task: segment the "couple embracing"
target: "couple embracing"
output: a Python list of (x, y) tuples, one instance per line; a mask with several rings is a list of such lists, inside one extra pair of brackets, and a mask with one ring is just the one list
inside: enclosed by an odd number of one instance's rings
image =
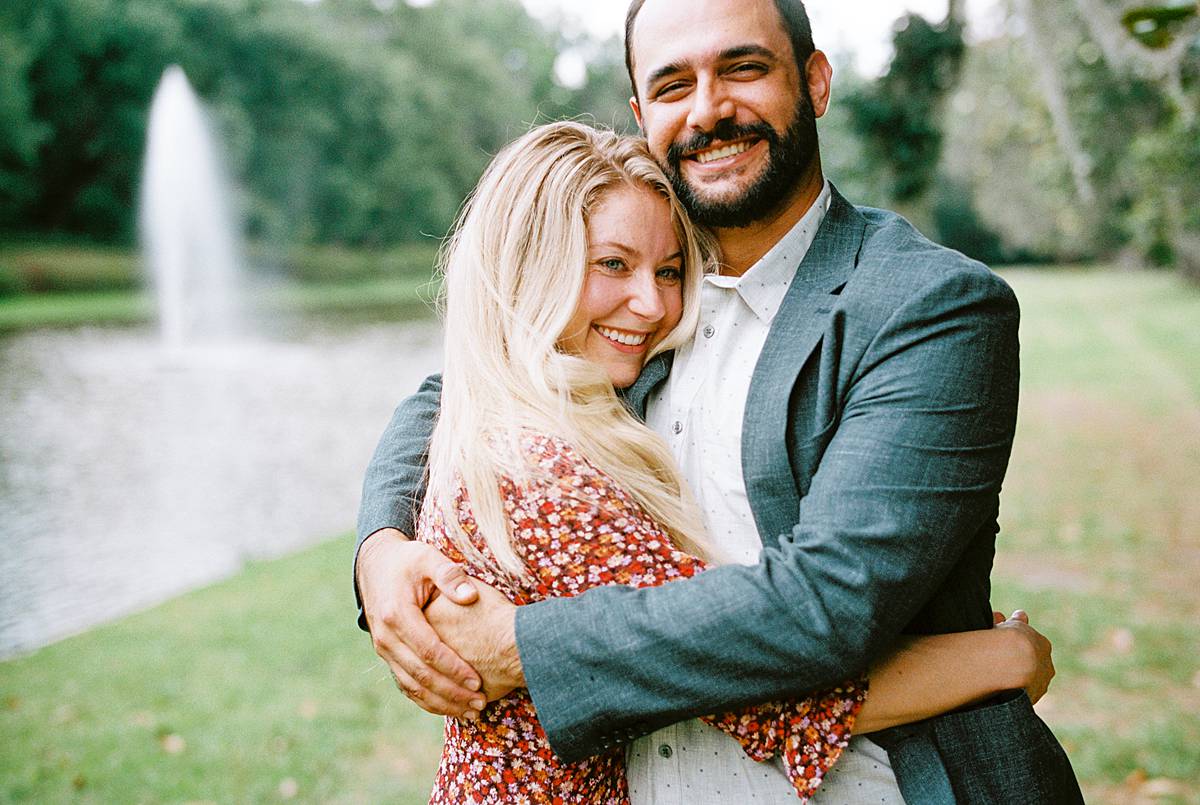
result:
[(832, 70), (813, 40), (801, 0), (634, 0), (626, 25), (626, 57), (644, 141), (565, 122), (538, 127), (497, 154), (463, 211), (441, 255), (446, 285), (446, 370), (398, 408), (367, 473), (354, 569), (363, 625), (409, 698), (448, 721), (432, 802), (661, 803), (787, 802), (1066, 803), (1082, 801), (1069, 761), (1031, 706), (1053, 676), (1049, 645), (1019, 613), (1005, 620), (988, 603), (999, 494), (1013, 438), (1018, 384), (1017, 304), (1006, 284), (982, 266), (928, 241), (894, 213), (851, 206), (823, 176), (815, 123), (829, 104)]

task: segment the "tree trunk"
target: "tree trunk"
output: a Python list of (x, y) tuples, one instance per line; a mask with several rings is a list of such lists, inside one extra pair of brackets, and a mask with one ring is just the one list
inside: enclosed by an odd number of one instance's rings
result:
[(1044, 0), (1016, 0), (1016, 9), (1027, 25), (1028, 33), (1029, 56), (1037, 72), (1038, 82), (1052, 119), (1055, 136), (1070, 165), (1077, 196), (1084, 204), (1091, 206), (1096, 200), (1095, 188), (1091, 178), (1092, 160), (1084, 149), (1077, 134), (1069, 110), (1066, 93), (1055, 51), (1053, 31), (1048, 30), (1046, 18), (1039, 11), (1036, 5)]

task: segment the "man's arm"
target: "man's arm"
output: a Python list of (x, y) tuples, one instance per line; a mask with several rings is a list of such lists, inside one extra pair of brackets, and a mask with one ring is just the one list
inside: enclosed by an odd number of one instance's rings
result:
[(1018, 377), (1017, 310), (1015, 298), (999, 278), (975, 270), (949, 274), (913, 296), (893, 314), (862, 355), (838, 425), (800, 507), (797, 525), (753, 566), (722, 566), (685, 581), (650, 589), (600, 588), (573, 599), (556, 599), (518, 608), (514, 617), (523, 673), (551, 744), (568, 761), (679, 720), (827, 687), (862, 670), (896, 640), (901, 630), (941, 584), (973, 536), (993, 517), (1013, 437)]
[(474, 718), (484, 704), (479, 692), (482, 682), (473, 669), (443, 643), (427, 622), (423, 609), (440, 592), (457, 603), (466, 605), (476, 601), (476, 590), (462, 568), (426, 544), (410, 540), (425, 487), (428, 443), (437, 417), (441, 386), (439, 375), (426, 379), (417, 393), (400, 403), (377, 447), (364, 479), (354, 569), (354, 589), (359, 608), (359, 627), (370, 632), (376, 652), (387, 662), (399, 687), (416, 703), (435, 714)]

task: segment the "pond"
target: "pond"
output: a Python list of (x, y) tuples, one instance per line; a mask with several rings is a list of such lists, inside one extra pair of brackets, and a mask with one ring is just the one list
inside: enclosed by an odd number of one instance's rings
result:
[[(0, 338), (0, 658), (15, 655), (234, 573), (248, 560), (275, 557), (353, 530), (363, 471), (395, 404), (441, 365), (440, 327), (428, 319), (396, 323), (313, 321), (271, 339), (165, 355), (151, 329), (91, 328), (31, 331)], [(347, 538), (347, 595), (352, 544)]]

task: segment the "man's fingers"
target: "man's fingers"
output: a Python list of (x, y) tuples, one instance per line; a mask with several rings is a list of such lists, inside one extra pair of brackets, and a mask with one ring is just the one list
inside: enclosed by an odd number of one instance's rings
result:
[(473, 720), (477, 719), (479, 715), (478, 711), (470, 709), (465, 710), (455, 703), (441, 697), (420, 686), (416, 681), (401, 668), (397, 666), (391, 666), (392, 675), (397, 688), (410, 700), (420, 708), (432, 714), (442, 716), (448, 716)]
[(1027, 624), (1029, 623), (1029, 619), (1028, 614), (1023, 610), (1019, 609), (1014, 611), (1011, 617), (1012, 620), (1016, 620), (1021, 622)]
[(447, 559), (440, 563), (433, 576), (433, 581), (438, 590), (456, 604), (463, 605), (468, 605), (474, 602), (479, 596), (475, 586), (465, 572), (462, 566)]
[[(445, 644), (424, 619), (424, 613), (414, 607), (410, 613), (401, 613), (397, 618), (385, 621), (382, 629), (373, 628), (373, 639), (377, 653), (395, 670), (403, 670), (415, 687), (458, 706), (460, 713), (470, 709), (481, 710), (479, 689), (481, 681), (475, 671)], [(404, 620), (402, 625), (398, 620), (401, 616)]]
[(1004, 622), (1007, 619), (1003, 612), (997, 611), (993, 611), (993, 625), (997, 625)]

